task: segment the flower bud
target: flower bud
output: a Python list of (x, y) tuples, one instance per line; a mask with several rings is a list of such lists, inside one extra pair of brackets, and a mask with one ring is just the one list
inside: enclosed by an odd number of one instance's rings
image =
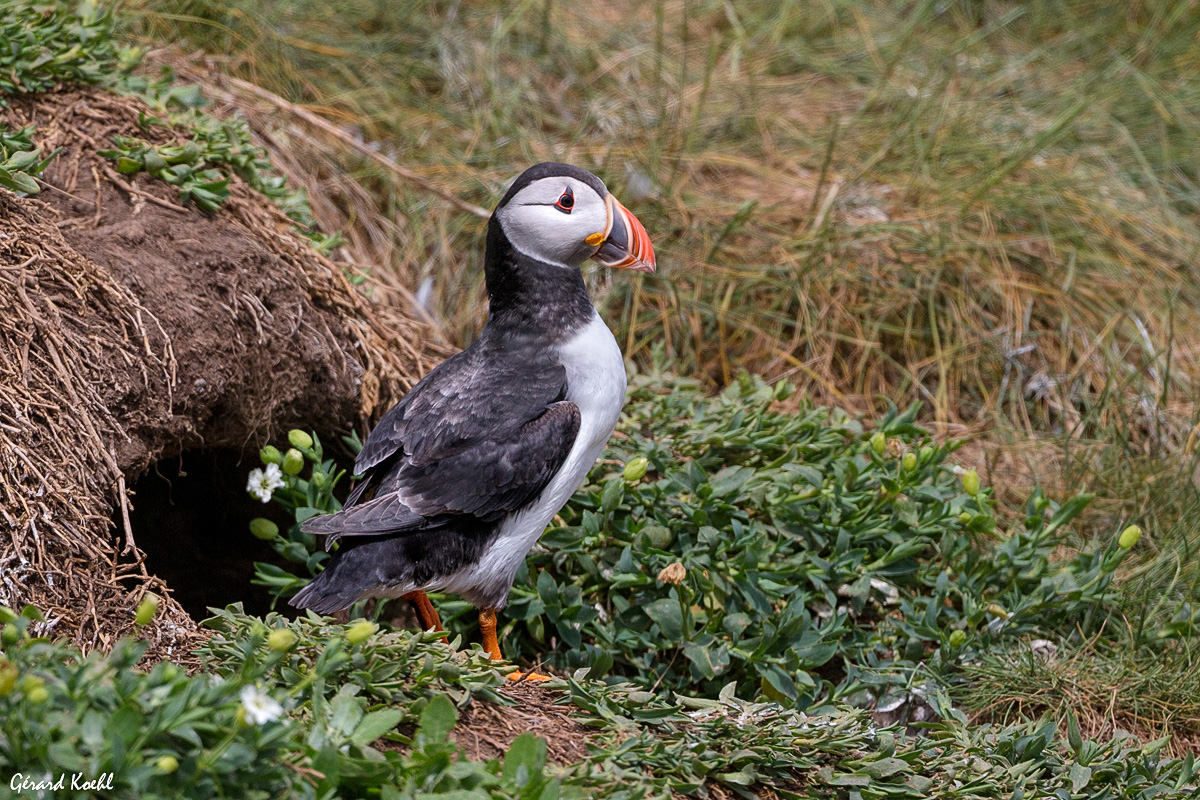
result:
[(271, 463), (282, 464), (283, 460), (283, 456), (279, 449), (272, 445), (267, 445), (261, 449), (259, 454), (261, 462), (265, 465)]
[(981, 488), (981, 482), (978, 474), (976, 470), (972, 468), (963, 473), (962, 478), (962, 484), (965, 492), (969, 495), (973, 497), (977, 495)]
[(299, 429), (291, 429), (288, 434), (288, 439), (292, 446), (301, 449), (312, 449), (314, 442), (312, 437), (304, 431)]
[(288, 651), (294, 644), (296, 640), (295, 634), (289, 628), (280, 628), (272, 631), (266, 640), (271, 649), (280, 652)]
[(917, 453), (909, 452), (905, 453), (902, 459), (902, 466), (905, 471), (911, 471), (916, 468), (918, 461)]
[(19, 675), (19, 670), (13, 663), (0, 659), (0, 697), (4, 697), (11, 693), (16, 686)]
[(323, 490), (329, 486), (329, 479), (325, 472), (315, 470), (311, 478), (311, 482), (317, 490)]
[(15, 644), (21, 637), (20, 629), (13, 623), (4, 624), (2, 631), (0, 631), (0, 641), (6, 647)]
[(28, 701), (33, 704), (39, 704), (45, 702), (49, 697), (49, 691), (43, 686), (37, 686), (27, 692), (25, 696)]
[(179, 764), (175, 756), (168, 755), (164, 755), (157, 760), (155, 765), (160, 774), (170, 774), (175, 772), (178, 768)]
[(1128, 550), (1137, 544), (1142, 535), (1142, 531), (1140, 527), (1136, 525), (1130, 525), (1124, 529), (1119, 538), (1118, 543), (1121, 548)]
[(661, 570), (657, 577), (658, 581), (667, 584), (678, 586), (682, 584), (687, 575), (687, 571), (683, 564), (679, 562), (674, 562)]
[(275, 523), (267, 519), (259, 517), (251, 520), (249, 527), (252, 535), (261, 540), (268, 541), (274, 539), (279, 533), (279, 528)]
[(927, 445), (921, 448), (919, 452), (919, 458), (922, 463), (929, 461), (932, 457), (935, 449), (931, 446)]
[(649, 465), (649, 460), (641, 455), (630, 460), (626, 465), (623, 472), (623, 476), (626, 481), (632, 483), (641, 479), (647, 472)]
[(877, 455), (881, 456), (886, 452), (887, 442), (886, 435), (881, 431), (876, 431), (872, 436), (870, 440), (870, 445), (872, 449)]
[(148, 624), (154, 617), (158, 609), (159, 599), (155, 594), (147, 594), (137, 608), (135, 614), (135, 625), (142, 626)]
[(362, 620), (352, 625), (347, 629), (345, 634), (347, 641), (353, 644), (358, 644), (370, 638), (378, 629), (378, 625), (373, 622)]
[(965, 632), (961, 630), (954, 630), (948, 638), (948, 642), (951, 647), (957, 649), (962, 647), (965, 643), (967, 638)]
[(963, 511), (959, 514), (958, 519), (961, 524), (966, 525), (972, 521), (973, 517), (971, 513)]
[(282, 467), (282, 471), (289, 476), (294, 476), (299, 474), (304, 465), (304, 457), (298, 449), (290, 448), (283, 457)]

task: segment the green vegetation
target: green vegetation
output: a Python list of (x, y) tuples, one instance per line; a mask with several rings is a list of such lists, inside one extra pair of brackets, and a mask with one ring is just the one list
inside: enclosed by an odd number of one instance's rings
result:
[[(917, 408), (887, 414), (869, 431), (845, 413), (807, 407), (780, 412), (792, 390), (746, 376), (714, 398), (694, 382), (655, 372), (633, 377), (630, 401), (605, 463), (600, 464), (518, 575), (502, 631), (502, 650), (531, 663), (544, 662), (565, 672), (587, 667), (592, 678), (632, 682), (645, 692), (715, 697), (731, 681), (748, 701), (762, 696), (802, 710), (845, 702), (870, 709), (924, 702), (939, 690), (968, 698), (979, 659), (1005, 657), (1017, 643), (1043, 637), (1067, 648), (1120, 635), (1107, 629), (1121, 599), (1112, 578), (1140, 536), (1135, 527), (1064, 559), (1056, 555), (1071, 539), (1071, 522), (1092, 499), (1085, 494), (1057, 504), (1036, 491), (1008, 530), (998, 530), (990, 488), (951, 461), (955, 445), (939, 445), (914, 423)], [(256, 520), (251, 529), (292, 562), (305, 565), (301, 575), (260, 563), (258, 580), (284, 596), (296, 592), (327, 558), (298, 522), (341, 508), (331, 493), (343, 475), (313, 438), (294, 430), (290, 458), (272, 446), (262, 452), (264, 464), (283, 464), (274, 497), (296, 523), (283, 533), (268, 520)], [(1200, 616), (1183, 607), (1142, 618), (1139, 647), (1174, 648), (1196, 635)], [(445, 597), (439, 603), (451, 630), (469, 639), (475, 635), (468, 604)], [(1123, 710), (1140, 702), (1132, 697), (1116, 703)], [(386, 617), (380, 604), (368, 613)]]
[[(118, 172), (129, 174), (144, 171), (179, 188), (180, 199), (211, 213), (229, 197), (229, 181), (234, 174), (273, 201), (320, 250), (327, 251), (341, 242), (339, 235), (319, 232), (303, 191), (292, 189), (270, 163), (265, 150), (253, 143), (244, 119), (220, 120), (199, 110), (208, 103), (197, 86), (176, 85), (170, 71), (153, 80), (132, 73), (144, 54), (137, 48), (120, 46), (115, 39), (113, 13), (88, 2), (72, 7), (62, 4), (47, 5), (27, 0), (4, 0), (0, 5), (0, 39), (8, 50), (0, 54), (0, 104), (6, 96), (45, 91), (68, 82), (94, 84), (141, 98), (162, 117), (146, 115), (139, 121), (144, 130), (158, 129), (158, 140), (177, 143), (154, 145), (128, 137), (114, 136), (114, 147), (103, 153), (114, 160)], [(33, 179), (49, 163), (31, 143), (31, 130), (8, 133), (0, 130), (0, 186), (33, 195), (38, 189)]]
[(0, 128), (0, 186), (25, 195), (38, 194), (40, 188), (35, 178), (43, 172), (53, 158), (53, 153), (43, 159), (41, 149), (33, 144), (34, 126), (29, 126), (21, 130), (8, 133)]
[[(1161, 759), (1162, 741), (1148, 746), (1122, 736), (1102, 745), (1082, 739), (1073, 727), (1062, 742), (1053, 724), (977, 730), (953, 712), (918, 738), (874, 727), (861, 712), (831, 711), (811, 715), (738, 700), (732, 683), (718, 697), (668, 705), (635, 689), (572, 678), (560, 684), (589, 732), (591, 755), (573, 766), (547, 765), (545, 743), (526, 732), (514, 741), (502, 760), (467, 761), (448, 740), (459, 707), (473, 697), (500, 700), (494, 689), (504, 681), (481, 653), (458, 652), (431, 635), (328, 625), (319, 620), (254, 619), (230, 608), (208, 622), (215, 634), (200, 652), (206, 670), (193, 675), (168, 662), (143, 672), (135, 667), (144, 646), (125, 640), (108, 653), (83, 656), (71, 648), (25, 636), (32, 609), (19, 617), (3, 609), (7, 626), (0, 669), (0, 767), (35, 782), (64, 772), (99, 777), (112, 772), (112, 796), (125, 798), (276, 797), (412, 798), (441, 796), (527, 800), (605, 796), (626, 800), (697, 792), (705, 783), (739, 793), (772, 789), (781, 797), (842, 798), (849, 790), (864, 798), (1002, 797), (1087, 790), (1091, 798), (1186, 798), (1195, 790), (1193, 760)], [(68, 791), (61, 796), (88, 797), (88, 790)]]

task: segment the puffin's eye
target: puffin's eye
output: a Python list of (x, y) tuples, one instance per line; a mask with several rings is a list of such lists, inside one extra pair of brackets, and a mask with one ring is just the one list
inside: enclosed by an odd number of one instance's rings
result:
[(566, 188), (554, 206), (565, 214), (570, 214), (574, 205), (574, 199), (572, 190), (568, 188)]

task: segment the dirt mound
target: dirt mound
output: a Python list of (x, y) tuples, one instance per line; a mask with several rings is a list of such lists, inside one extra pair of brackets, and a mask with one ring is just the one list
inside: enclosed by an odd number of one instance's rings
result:
[[(137, 136), (157, 145), (187, 141), (169, 128), (137, 126), (142, 103), (89, 88), (16, 99), (0, 113), (0, 124), (12, 128), (35, 124), (35, 141), (47, 152), (62, 148), (44, 176), (45, 188), (36, 199), (0, 192), (0, 518), (9, 531), (0, 545), (0, 602), (15, 607), (34, 602), (47, 613), (46, 630), (88, 646), (104, 645), (130, 630), (133, 610), (148, 589), (166, 594), (169, 588), (149, 573), (132, 536), (138, 501), (127, 488), (157, 461), (197, 449), (249, 452), (290, 427), (309, 427), (332, 437), (386, 407), (445, 352), (435, 333), (398, 310), (371, 308), (345, 278), (342, 267), (319, 256), (270, 202), (234, 178), (231, 197), (215, 215), (180, 205), (175, 188), (144, 176), (123, 177), (97, 151), (110, 147), (113, 135)], [(176, 655), (196, 630), (190, 618), (168, 598), (153, 631), (141, 634)]]

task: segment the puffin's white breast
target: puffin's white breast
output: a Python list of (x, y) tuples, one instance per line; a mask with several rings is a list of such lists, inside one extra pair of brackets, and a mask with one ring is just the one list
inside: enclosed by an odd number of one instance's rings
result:
[(504, 520), (497, 535), (478, 563), (460, 571), (435, 588), (459, 594), (484, 605), (502, 606), (517, 570), (550, 521), (582, 483), (613, 432), (624, 402), (626, 379), (622, 355), (613, 335), (597, 313), (574, 337), (559, 346), (559, 359), (566, 372), (567, 385), (566, 398), (579, 408), (581, 421), (576, 440), (563, 465), (533, 504)]

